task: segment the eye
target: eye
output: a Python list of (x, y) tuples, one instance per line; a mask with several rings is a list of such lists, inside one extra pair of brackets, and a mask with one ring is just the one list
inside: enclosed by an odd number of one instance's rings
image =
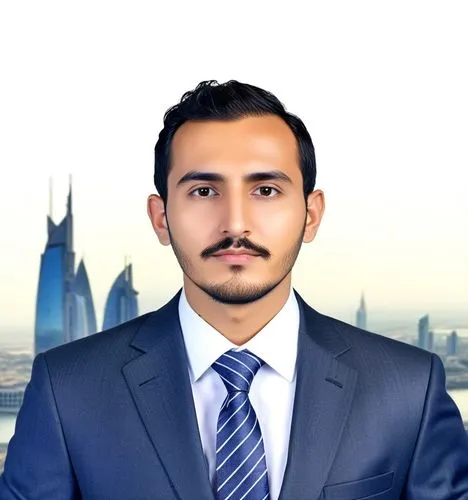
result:
[(210, 191), (214, 193), (216, 192), (211, 188), (209, 187), (199, 187), (190, 192), (189, 195), (195, 197), (210, 197)]
[(255, 192), (259, 191), (260, 192), (260, 196), (265, 197), (272, 197), (275, 193), (273, 192), (276, 192), (276, 194), (279, 194), (279, 190), (271, 186), (262, 186), (258, 188), (257, 188)]

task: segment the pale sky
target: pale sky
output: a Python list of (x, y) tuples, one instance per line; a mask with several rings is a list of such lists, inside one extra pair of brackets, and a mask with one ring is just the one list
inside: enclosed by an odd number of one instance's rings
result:
[(84, 253), (100, 326), (108, 287), (122, 268), (125, 254), (131, 254), (142, 313), (155, 308), (180, 288), (182, 277), (171, 248), (159, 246), (146, 215), (146, 198), (153, 190), (153, 150), (165, 111), (203, 79), (239, 80), (272, 90), (290, 111), (302, 117), (316, 146), (318, 171), (317, 186), (325, 191), (327, 208), (319, 235), (313, 244), (304, 245), (293, 275), (294, 285), (309, 303), (327, 314), (357, 307), (361, 290), (365, 290), (369, 309), (430, 312), (468, 309), (468, 76), (467, 72), (468, 16), (466, 2), (365, 1), (305, 2), (238, 1), (234, 3), (212, 2), (64, 2), (2, 2), (0, 9), (0, 173), (1, 254), (0, 263), (0, 328), (21, 327), (33, 329), (35, 298), (41, 253), (45, 247), (49, 176), (54, 178), (54, 218), (57, 223), (64, 215), (69, 173), (74, 179), (75, 248), (78, 260)]

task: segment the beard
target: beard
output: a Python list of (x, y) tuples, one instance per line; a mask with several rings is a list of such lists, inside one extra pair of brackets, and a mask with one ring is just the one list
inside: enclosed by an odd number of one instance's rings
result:
[(240, 265), (231, 265), (230, 268), (233, 274), (231, 278), (223, 283), (210, 282), (197, 277), (196, 268), (188, 256), (177, 243), (173, 237), (168, 226), (168, 229), (172, 247), (177, 260), (185, 276), (200, 289), (217, 302), (228, 305), (239, 305), (248, 304), (259, 300), (274, 290), (290, 273), (295, 263), (302, 245), (306, 220), (299, 235), (294, 244), (282, 258), (280, 274), (271, 280), (258, 283), (249, 282), (242, 277), (244, 266)]
[(216, 302), (228, 305), (239, 305), (252, 303), (264, 297), (273, 290), (284, 280), (288, 273), (285, 273), (280, 279), (273, 283), (269, 282), (258, 284), (245, 282), (242, 278), (235, 276), (226, 282), (221, 284), (211, 283), (202, 283), (194, 281), (188, 274), (187, 277)]

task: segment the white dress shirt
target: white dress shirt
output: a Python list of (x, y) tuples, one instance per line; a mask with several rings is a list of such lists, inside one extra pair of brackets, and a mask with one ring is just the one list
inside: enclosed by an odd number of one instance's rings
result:
[(214, 485), (214, 475), (216, 467), (216, 435), (219, 412), (227, 393), (224, 383), (211, 366), (221, 355), (230, 349), (248, 349), (265, 362), (254, 377), (249, 394), (249, 398), (258, 418), (263, 436), (271, 499), (276, 500), (279, 495), (286, 465), (296, 381), (296, 364), (299, 321), (299, 309), (292, 287), (290, 294), (284, 306), (268, 324), (251, 339), (240, 347), (233, 344), (195, 312), (188, 302), (183, 289), (179, 303), (179, 316), (189, 363), (189, 371), (199, 429), (204, 453), (208, 463), (211, 484)]

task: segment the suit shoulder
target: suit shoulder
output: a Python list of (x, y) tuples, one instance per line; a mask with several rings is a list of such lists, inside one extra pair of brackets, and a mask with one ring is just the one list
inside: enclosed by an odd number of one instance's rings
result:
[(361, 329), (334, 318), (326, 316), (327, 320), (331, 322), (334, 327), (351, 347), (368, 355), (389, 357), (401, 363), (410, 363), (413, 367), (430, 369), (434, 354), (414, 345), (373, 332)]
[(51, 349), (42, 353), (48, 365), (60, 364), (72, 362), (81, 358), (88, 358), (98, 356), (111, 356), (116, 354), (124, 347), (128, 346), (138, 331), (155, 312), (150, 312), (135, 318), (112, 328), (96, 333), (84, 338), (78, 339)]

